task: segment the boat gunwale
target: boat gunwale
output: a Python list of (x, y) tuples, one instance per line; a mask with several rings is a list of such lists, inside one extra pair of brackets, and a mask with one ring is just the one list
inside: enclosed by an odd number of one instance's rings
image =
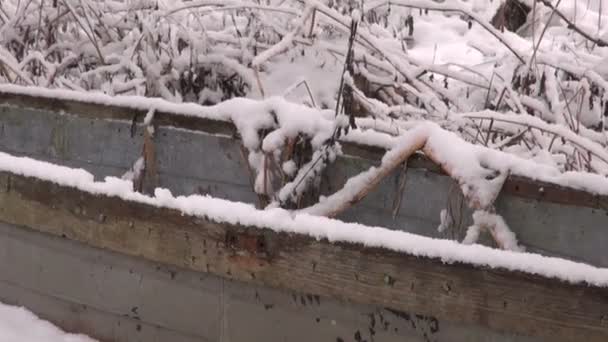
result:
[[(0, 91), (0, 106), (9, 106), (54, 112), (95, 120), (117, 120), (130, 122), (134, 125), (143, 123), (144, 118), (148, 110), (115, 105), (102, 104), (70, 99), (62, 99), (26, 94), (18, 94)], [(509, 174), (500, 193), (526, 199), (550, 203), (583, 207), (608, 211), (608, 195), (599, 195), (583, 190), (548, 182), (535, 180), (525, 176)], [(154, 126), (172, 127), (211, 134), (217, 134), (239, 139), (238, 131), (232, 122), (189, 115), (182, 115), (173, 112), (157, 111), (154, 117)], [(348, 141), (341, 141), (343, 151), (346, 156), (378, 162), (386, 151), (385, 148)], [(445, 175), (441, 167), (419, 152), (408, 160), (408, 167), (424, 170), (438, 174)]]
[(562, 279), (497, 267), (486, 267), (458, 261), (447, 263), (438, 257), (419, 256), (406, 252), (345, 241), (331, 241), (300, 233), (281, 231), (254, 226), (217, 222), (209, 218), (187, 215), (175, 209), (126, 200), (114, 196), (95, 194), (39, 178), (0, 171), (0, 202), (5, 204), (0, 213), (0, 222), (75, 241), (91, 246), (197, 272), (214, 274), (227, 279), (350, 302), (430, 315), (446, 321), (479, 325), (496, 330), (566, 341), (576, 337), (592, 341), (604, 341), (608, 333), (606, 306), (608, 299), (607, 288), (583, 282), (572, 283)]

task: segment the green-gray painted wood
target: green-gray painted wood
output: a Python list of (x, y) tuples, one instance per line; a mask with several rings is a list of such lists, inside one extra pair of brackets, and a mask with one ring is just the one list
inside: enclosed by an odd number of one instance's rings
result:
[[(0, 104), (0, 151), (26, 156), (72, 167), (84, 168), (100, 179), (106, 176), (122, 176), (142, 153), (142, 127), (136, 126), (132, 136), (130, 121), (99, 120), (41, 110), (18, 108)], [(423, 169), (410, 168), (407, 172), (405, 191), (400, 195), (397, 191), (401, 170), (384, 179), (379, 187), (361, 202), (339, 217), (343, 220), (396, 229), (437, 238), (461, 239), (471, 221), (471, 215), (456, 184), (448, 177)], [(160, 186), (168, 188), (175, 194), (203, 193), (225, 199), (254, 203), (258, 200), (250, 184), (250, 175), (238, 141), (229, 137), (160, 126), (155, 135)], [(604, 210), (542, 202), (501, 194), (496, 203), (498, 213), (502, 215), (525, 247), (530, 251), (577, 260), (600, 266), (608, 266), (608, 254), (604, 250), (608, 242), (608, 213)], [(339, 189), (347, 178), (369, 168), (375, 162), (351, 156), (344, 156), (328, 168), (321, 185), (325, 193)], [(449, 207), (455, 223), (451, 228), (442, 233), (437, 231), (441, 210)], [(395, 197), (402, 196), (399, 214), (393, 219), (392, 214)]]

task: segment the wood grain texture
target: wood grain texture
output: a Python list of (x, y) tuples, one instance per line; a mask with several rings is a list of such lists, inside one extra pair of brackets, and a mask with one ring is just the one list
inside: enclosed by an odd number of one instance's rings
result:
[(444, 264), (440, 260), (417, 257), (380, 248), (371, 248), (349, 243), (332, 243), (297, 234), (278, 233), (271, 230), (217, 223), (204, 218), (182, 215), (179, 211), (131, 202), (112, 197), (94, 195), (46, 181), (0, 172), (0, 221), (75, 240), (93, 246), (201, 272), (207, 272), (227, 278), (352, 302), (432, 315), (445, 320), (479, 325), (500, 331), (506, 331), (558, 341), (608, 341), (608, 289), (594, 287), (583, 284), (574, 285), (555, 280), (512, 271), (477, 268), (464, 264)]

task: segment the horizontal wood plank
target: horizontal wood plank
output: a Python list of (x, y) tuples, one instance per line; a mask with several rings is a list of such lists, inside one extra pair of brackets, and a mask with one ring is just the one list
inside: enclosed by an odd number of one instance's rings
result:
[[(131, 121), (135, 123), (141, 123), (147, 111), (112, 105), (105, 105), (72, 100), (65, 100), (31, 95), (7, 93), (0, 92), (0, 104), (8, 105), (23, 108), (30, 108), (55, 112), (61, 112), (92, 119), (107, 119)], [(585, 191), (537, 181), (525, 177), (512, 175), (507, 178), (502, 191), (503, 194), (546, 202), (608, 210), (608, 196), (599, 196)], [(229, 122), (158, 111), (155, 115), (154, 124), (160, 126), (168, 126), (214, 134), (222, 134), (238, 138), (238, 133), (235, 126)], [(343, 150), (345, 154), (374, 161), (379, 161), (385, 152), (383, 148), (347, 142), (343, 142)], [(422, 154), (417, 154), (407, 162), (412, 168), (422, 168), (434, 172), (443, 174), (442, 169)]]
[(454, 322), (460, 322), (559, 341), (585, 340), (590, 341), (608, 341), (608, 289), (580, 284), (576, 285), (523, 273), (474, 267), (464, 264), (445, 264), (436, 259), (422, 258), (380, 248), (371, 248), (349, 243), (333, 243), (298, 234), (277, 233), (271, 230), (218, 223), (205, 218), (187, 216), (175, 210), (126, 201), (113, 197), (95, 195), (42, 180), (2, 172), (0, 176), (0, 221), (75, 240), (97, 247), (201, 272), (207, 272), (227, 278), (348, 301), (431, 315)]

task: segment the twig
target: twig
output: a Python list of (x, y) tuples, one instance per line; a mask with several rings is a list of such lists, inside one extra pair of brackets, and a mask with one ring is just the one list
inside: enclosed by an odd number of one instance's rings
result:
[(259, 75), (259, 71), (257, 67), (254, 67), (254, 73), (259, 90), (262, 97), (263, 98), (265, 98), (265, 92)]
[(308, 83), (305, 79), (302, 79), (294, 85), (290, 86), (284, 93), (283, 91), (283, 96), (286, 96), (292, 92), (296, 89), (301, 85), (303, 85), (304, 86), (311, 101), (312, 106), (316, 109), (317, 105), (311, 90)]
[(355, 20), (352, 20), (351, 25), (346, 57), (344, 64), (343, 69), (340, 80), (338, 91), (338, 96), (336, 101), (335, 114), (336, 118), (340, 114), (341, 110), (341, 100), (344, 95), (345, 78), (351, 63), (352, 63), (353, 51), (353, 45), (356, 35), (358, 24)]
[[(76, 20), (76, 21), (82, 29), (89, 39), (95, 48), (98, 55), (100, 59), (101, 64), (105, 64), (105, 59), (102, 53), (98, 43), (96, 39), (94, 37), (94, 32), (89, 33), (89, 32), (85, 27), (76, 11), (69, 2), (69, 0), (63, 0), (64, 3)], [(92, 28), (89, 22), (89, 27), (90, 27), (92, 31)]]
[(561, 2), (563, 0), (558, 0), (556, 7), (553, 10), (550, 15), (546, 25), (544, 27), (534, 48), (533, 53), (530, 59), (528, 67), (528, 74), (531, 68), (531, 67), (534, 62), (538, 49), (540, 45), (552, 19), (557, 10), (557, 8)]
[(535, 123), (530, 122), (531, 120), (527, 122), (522, 122), (516, 119), (515, 117), (502, 114), (477, 113), (475, 114), (464, 114), (463, 117), (474, 119), (489, 119), (491, 118), (497, 121), (505, 122), (513, 124), (525, 126), (537, 129), (540, 131), (552, 134), (557, 134), (564, 139), (584, 150), (588, 151), (597, 157), (605, 163), (608, 164), (608, 153), (606, 153), (603, 147), (578, 135), (564, 126), (550, 125), (537, 119)]
[(395, 195), (395, 199), (393, 203), (392, 218), (395, 219), (399, 213), (403, 196), (407, 179), (407, 160), (403, 165), (399, 178), (399, 182), (397, 190)]
[[(549, 0), (536, 0), (542, 3), (546, 6), (554, 11), (561, 19), (565, 21), (569, 29), (573, 30), (582, 36), (586, 39), (594, 43), (600, 47), (604, 47), (608, 46), (608, 42), (603, 40), (599, 37), (593, 37), (580, 28), (569, 20), (564, 14), (557, 10), (557, 5), (554, 7)], [(601, 18), (602, 14), (603, 13), (599, 12), (598, 14)], [(600, 3), (604, 0), (600, 0)], [(558, 4), (559, 6), (559, 1)]]

